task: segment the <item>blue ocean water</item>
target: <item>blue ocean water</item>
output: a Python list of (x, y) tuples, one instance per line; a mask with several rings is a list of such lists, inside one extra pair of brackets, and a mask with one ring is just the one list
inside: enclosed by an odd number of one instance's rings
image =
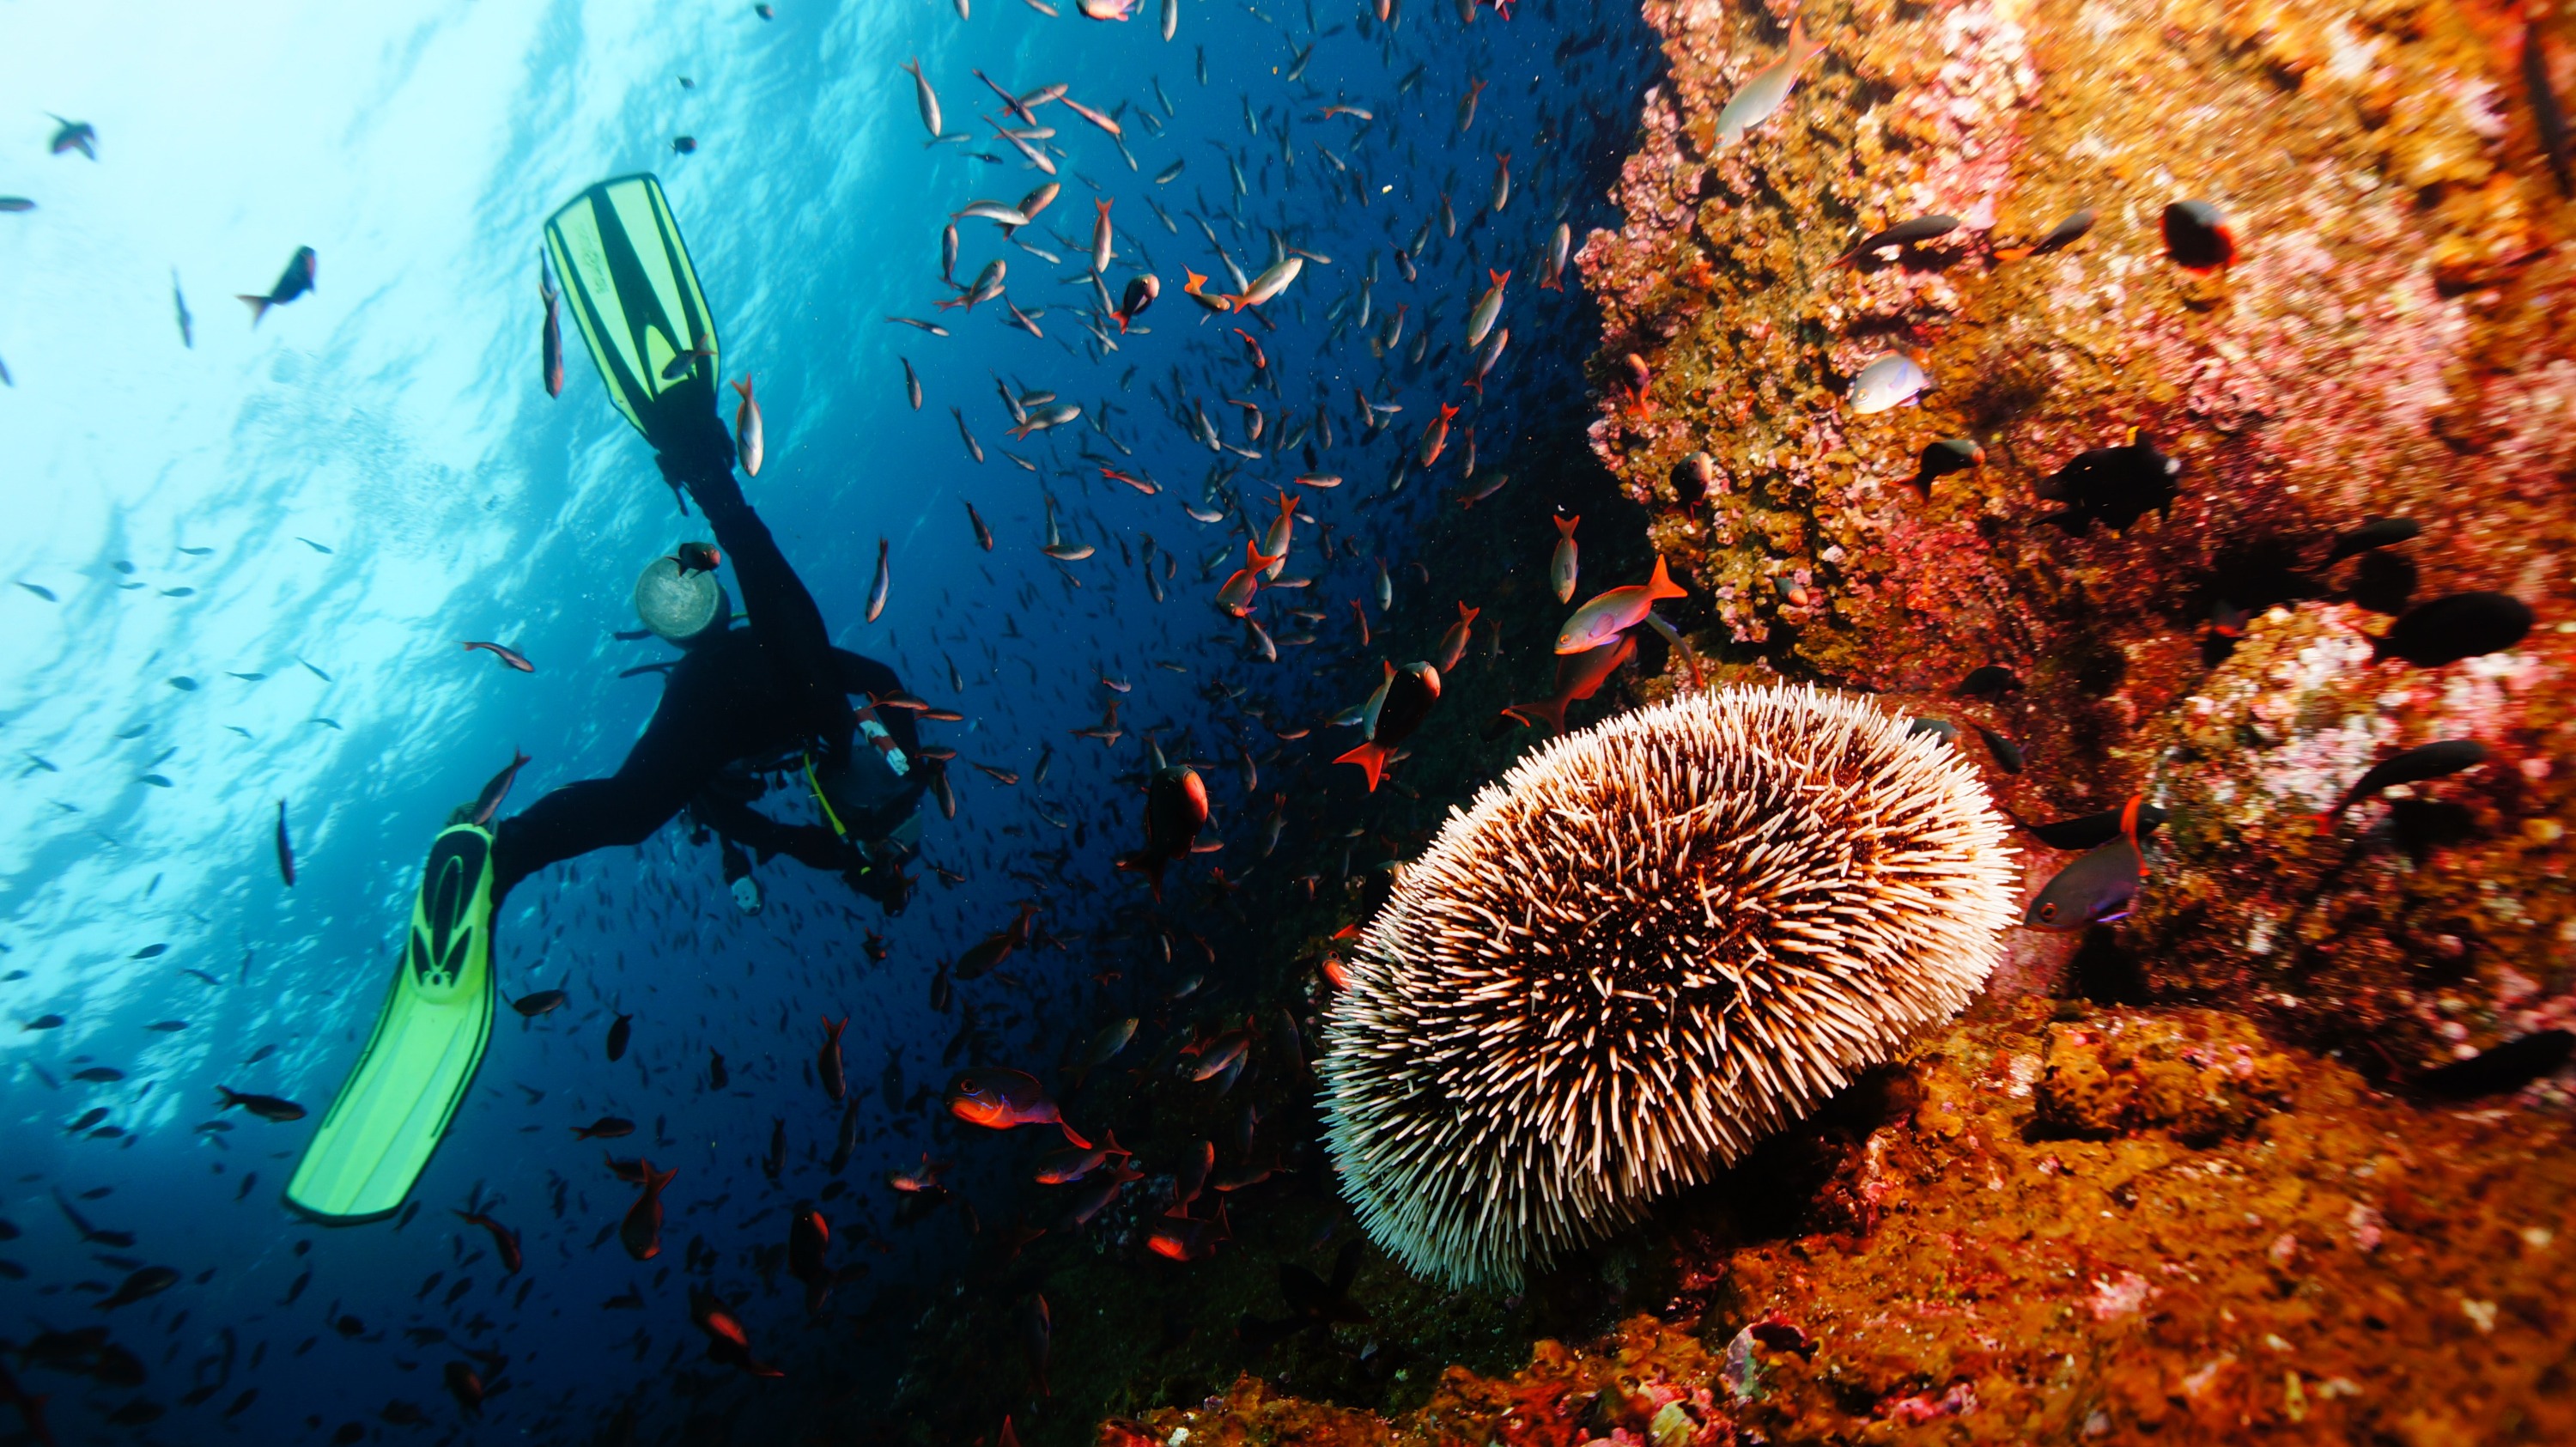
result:
[[(0, 20), (0, 192), (37, 203), (0, 219), (0, 484), (17, 536), (0, 610), (0, 735), (11, 780), (0, 809), (0, 1342), (102, 1327), (142, 1370), (0, 1355), (64, 1441), (404, 1437), (410, 1405), (442, 1436), (581, 1441), (620, 1411), (646, 1441), (674, 1430), (673, 1372), (704, 1369), (685, 1287), (718, 1289), (791, 1382), (881, 1377), (776, 1280), (791, 1205), (817, 1199), (836, 1230), (845, 1309), (955, 1271), (962, 1231), (898, 1228), (885, 1174), (935, 1151), (988, 1218), (1005, 1219), (1025, 1181), (935, 1098), (957, 1063), (1052, 1068), (1128, 995), (1227, 972), (1264, 939), (1176, 901), (1160, 915), (1109, 857), (1140, 842), (1145, 735), (1207, 775), (1222, 866), (1241, 878), (1274, 790), (1358, 792), (1344, 728), (1277, 738), (1365, 698), (1380, 666), (1349, 616), (1385, 558), (1400, 618), (1449, 607), (1408, 579), (1420, 520), (1512, 469), (1518, 442), (1579, 412), (1592, 317), (1577, 288), (1535, 289), (1550, 230), (1616, 224), (1599, 199), (1653, 69), (1636, 20), (1559, 2), (1461, 22), (1455, 7), (1179, 3), (1169, 42), (1155, 0), (1121, 24), (1023, 3), (787, 4), (775, 8), (603, 4), (12, 8)], [(893, 664), (913, 691), (966, 717), (924, 735), (958, 750), (956, 820), (928, 809), (919, 894), (899, 919), (784, 858), (758, 866), (768, 907), (745, 916), (685, 826), (539, 874), (499, 919), (503, 995), (565, 988), (572, 1007), (526, 1023), (505, 1010), (478, 1081), (402, 1224), (316, 1228), (278, 1198), (313, 1127), (218, 1111), (218, 1085), (326, 1106), (375, 1015), (429, 836), (518, 748), (533, 756), (511, 803), (615, 769), (658, 699), (662, 644), (625, 640), (636, 573), (706, 526), (682, 515), (570, 333), (564, 396), (539, 385), (538, 228), (587, 184), (646, 169), (662, 177), (717, 318), (726, 373), (756, 382), (768, 461), (745, 488), (845, 646)], [(974, 198), (1013, 202), (1042, 180), (981, 116), (1009, 117), (974, 70), (1019, 93), (1052, 83), (1121, 122), (1127, 153), (1060, 104), (1039, 107), (1063, 193), (1015, 245), (989, 221), (961, 221), (960, 283), (997, 256), (1042, 336), (1010, 326), (1000, 302), (940, 312), (940, 226)], [(1208, 602), (1292, 474), (1342, 476), (1305, 496), (1286, 588), (1263, 595), (1273, 663)], [(569, 1128), (608, 1113), (640, 1124), (616, 1149), (676, 1170), (661, 1260), (637, 1264), (608, 1235), (634, 1195)], [(1256, 274), (1288, 246), (1315, 258), (1251, 325), (1269, 368), (1182, 293), (1183, 272)], [(1111, 294), (1151, 270), (1162, 297), (1110, 351), (1083, 326), (1094, 196), (1112, 200)], [(931, 1006), (937, 966), (1007, 922), (1026, 899), (1061, 943)], [(839, 1114), (811, 1073), (824, 1019), (845, 1017), (852, 1088), (870, 1101), (853, 1158), (828, 1171)], [(1511, 342), (1481, 399), (1464, 390), (1468, 307), (1501, 270)], [(1016, 441), (996, 381), (1082, 403), (1083, 420)], [(316, 290), (253, 321), (235, 294), (264, 292), (299, 245), (318, 251)], [(526, 1268), (506, 1275), (458, 1212), (478, 1203), (522, 1233)], [(928, 144), (904, 61), (917, 57), (961, 143)], [(1437, 467), (1403, 464), (1441, 403), (1463, 407)], [(104, 1312), (105, 1293), (144, 1266), (175, 1269), (179, 1285)], [(1061, 565), (1041, 555), (1047, 497), (1093, 557)], [(48, 153), (52, 113), (95, 125), (97, 157)], [(440, 1385), (463, 1360), (493, 1389), (473, 1418)], [(885, 614), (862, 622), (880, 537), (892, 562)], [(1114, 745), (1073, 736), (1115, 698), (1126, 732)], [(282, 884), (270, 841), (283, 800), (299, 878)], [(614, 1013), (634, 1015), (634, 1049), (612, 1066), (601, 1043)], [(537, 665), (510, 672), (464, 639), (504, 641)], [(759, 1163), (782, 1120), (790, 1158), (774, 1184)], [(1403, 407), (1366, 437), (1358, 393)], [(1512, 195), (1493, 213), (1498, 158), (1510, 151)], [(1159, 484), (1151, 497), (1100, 475), (1106, 465)], [(1230, 452), (1191, 435), (1203, 410)]]

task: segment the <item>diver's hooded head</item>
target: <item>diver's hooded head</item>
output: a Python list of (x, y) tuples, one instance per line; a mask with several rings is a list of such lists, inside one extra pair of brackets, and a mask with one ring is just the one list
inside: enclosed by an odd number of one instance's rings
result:
[(730, 622), (730, 602), (711, 571), (686, 571), (676, 557), (657, 558), (637, 579), (634, 602), (639, 618), (652, 633), (685, 649), (724, 633)]

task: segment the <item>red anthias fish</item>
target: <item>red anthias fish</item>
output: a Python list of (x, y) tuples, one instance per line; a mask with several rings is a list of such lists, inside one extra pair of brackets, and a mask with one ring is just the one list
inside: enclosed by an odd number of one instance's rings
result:
[(676, 1176), (676, 1170), (655, 1172), (648, 1159), (641, 1162), (642, 1192), (621, 1223), (619, 1235), (631, 1257), (639, 1262), (653, 1258), (661, 1250), (659, 1237), (663, 1219), (661, 1193)]
[(1441, 680), (1438, 672), (1429, 662), (1417, 662), (1397, 671), (1390, 663), (1366, 741), (1333, 760), (1337, 763), (1352, 763), (1366, 772), (1370, 793), (1377, 787), (1387, 761), (1427, 718), (1441, 695)]
[(775, 1378), (785, 1376), (782, 1370), (757, 1360), (750, 1352), (746, 1330), (721, 1299), (703, 1289), (692, 1288), (690, 1304), (692, 1320), (709, 1338), (708, 1356), (710, 1360), (736, 1367), (754, 1376)]
[(1157, 1217), (1149, 1230), (1147, 1246), (1156, 1254), (1175, 1261), (1187, 1262), (1205, 1259), (1213, 1255), (1218, 1244), (1232, 1240), (1224, 1206), (1220, 1205), (1214, 1218), (1200, 1219)]
[(506, 1274), (515, 1274), (521, 1270), (523, 1260), (520, 1242), (517, 1235), (487, 1214), (479, 1212), (455, 1212), (459, 1219), (485, 1229), (492, 1238)]
[(1508, 705), (1504, 712), (1524, 721), (1545, 720), (1557, 734), (1565, 732), (1565, 709), (1570, 703), (1591, 698), (1617, 670), (1633, 656), (1637, 645), (1633, 634), (1621, 634), (1614, 640), (1584, 652), (1559, 656), (1554, 696), (1548, 700)]
[(1090, 1143), (1065, 1123), (1058, 1108), (1037, 1079), (1023, 1072), (1004, 1069), (984, 1069), (960, 1073), (944, 1093), (948, 1109), (957, 1119), (989, 1129), (1004, 1130), (1027, 1124), (1056, 1124), (1072, 1144), (1088, 1148)]
[(928, 1153), (924, 1151), (920, 1165), (916, 1170), (891, 1172), (886, 1179), (892, 1189), (907, 1193), (937, 1192), (946, 1189), (939, 1184), (938, 1177), (951, 1167), (948, 1163), (934, 1163)]

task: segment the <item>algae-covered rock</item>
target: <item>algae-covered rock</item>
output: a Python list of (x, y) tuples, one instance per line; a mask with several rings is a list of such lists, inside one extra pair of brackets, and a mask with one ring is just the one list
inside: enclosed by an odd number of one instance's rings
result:
[[(1628, 223), (1588, 238), (1579, 260), (1605, 311), (1594, 449), (1655, 516), (1651, 536), (1695, 596), (1677, 607), (1702, 650), (1924, 699), (1946, 695), (1981, 666), (2008, 668), (2015, 684), (1953, 710), (2012, 743), (2025, 765), (1993, 779), (2010, 809), (2033, 822), (2111, 807), (2141, 788), (2166, 807), (2214, 801), (2231, 821), (2181, 819), (2133, 934), (2147, 987), (2305, 1014), (2315, 1039), (2352, 1040), (2423, 1011), (2389, 996), (2421, 945), (2472, 919), (2485, 965), (2448, 987), (2468, 1003), (2465, 1038), (2409, 1033), (2376, 1068), (2396, 1075), (2563, 1009), (2570, 961), (2557, 898), (2576, 801), (2562, 783), (2576, 612), (2576, 307), (2576, 216), (2548, 173), (2522, 73), (2519, 15), (2476, 5), (2007, 0), (1798, 8), (1823, 50), (1777, 115), (1729, 142), (1715, 134), (1716, 112), (1783, 52), (1789, 9), (1649, 0), (1673, 70), (1642, 107), (1639, 143), (1615, 189)], [(2478, 787), (2498, 800), (2392, 892), (2383, 848), (2303, 906), (2291, 896), (2319, 881), (2310, 815), (2380, 756), (2464, 731), (2496, 752)], [(2517, 595), (2540, 623), (2512, 654), (2434, 669), (2372, 660), (2367, 639), (2408, 603), (2476, 589)], [(2290, 715), (2250, 730), (2214, 729), (2212, 697), (2246, 672), (2224, 661), (2242, 619), (2276, 609), (2303, 632), (2307, 693), (2338, 726)], [(2230, 265), (2191, 271), (2169, 256), (2162, 218), (2184, 201), (2212, 207), (2234, 245)], [(1933, 385), (1914, 404), (1867, 412), (1849, 394), (1864, 368), (1895, 355), (1918, 361)], [(2385, 550), (2334, 558), (2336, 538), (2373, 516), (2414, 518), (2423, 535)], [(2338, 934), (2345, 895), (2403, 896), (2407, 921)], [(1861, 237), (1933, 213), (1958, 225), (1907, 247), (1855, 255)], [(1943, 438), (1976, 443), (1983, 465), (1935, 474), (1919, 457)], [(2266, 969), (2318, 938), (2328, 990)], [(2576, 56), (2576, 24), (2546, 17), (2542, 57)], [(2061, 219), (2090, 212), (2092, 227), (2068, 244), (2041, 248)], [(2528, 929), (2488, 896), (2527, 901)]]

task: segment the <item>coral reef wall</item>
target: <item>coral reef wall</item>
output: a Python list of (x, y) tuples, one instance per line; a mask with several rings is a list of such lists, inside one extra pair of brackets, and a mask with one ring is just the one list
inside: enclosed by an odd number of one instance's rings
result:
[[(2152, 984), (2261, 1008), (2325, 1044), (2372, 1038), (2384, 1071), (2403, 1072), (2563, 1018), (2570, 931), (2567, 748), (2576, 446), (2576, 256), (2526, 84), (2520, 13), (2484, 5), (2015, 0), (1807, 7), (1801, 20), (1825, 46), (1779, 114), (1729, 143), (1716, 134), (1719, 109), (1784, 51), (1786, 9), (1647, 0), (1673, 62), (1618, 186), (1628, 226), (1591, 234), (1578, 259), (1606, 314), (1595, 450), (1656, 517), (1652, 536), (1696, 593), (1704, 649), (1923, 700), (2017, 742), (2027, 769), (1996, 778), (2006, 806), (2030, 821), (2111, 806), (2138, 789), (2182, 812), (2128, 943)], [(2520, 650), (2434, 671), (2369, 661), (2373, 613), (2468, 589), (2515, 593), (2540, 619)], [(2454, 735), (2485, 740), (2497, 761), (2454, 785), (2466, 823), (2386, 818), (2371, 804), (2324, 837), (2309, 820), (2378, 757)], [(2123, 442), (2134, 427), (2180, 465), (2171, 504), (2117, 532), (2038, 496), (2077, 453)], [(2185, 199), (2215, 205), (2238, 243), (2234, 265), (2196, 274), (2170, 261), (2158, 219)], [(1934, 383), (1915, 405), (1857, 416), (1846, 389), (1872, 358), (1913, 353)], [(2326, 563), (2333, 539), (2370, 515), (2415, 518), (2425, 533), (2395, 551)], [(1932, 242), (1835, 264), (1866, 234), (1933, 212), (1960, 224)], [(1985, 465), (1916, 485), (1920, 449), (1944, 437), (1981, 442)], [(2558, 89), (2576, 78), (2576, 25), (2551, 20), (2537, 59)], [(1947, 697), (1971, 669), (2007, 666), (2023, 686), (1988, 704)], [(2098, 219), (2073, 245), (2029, 255), (2059, 220), (2090, 207)]]

